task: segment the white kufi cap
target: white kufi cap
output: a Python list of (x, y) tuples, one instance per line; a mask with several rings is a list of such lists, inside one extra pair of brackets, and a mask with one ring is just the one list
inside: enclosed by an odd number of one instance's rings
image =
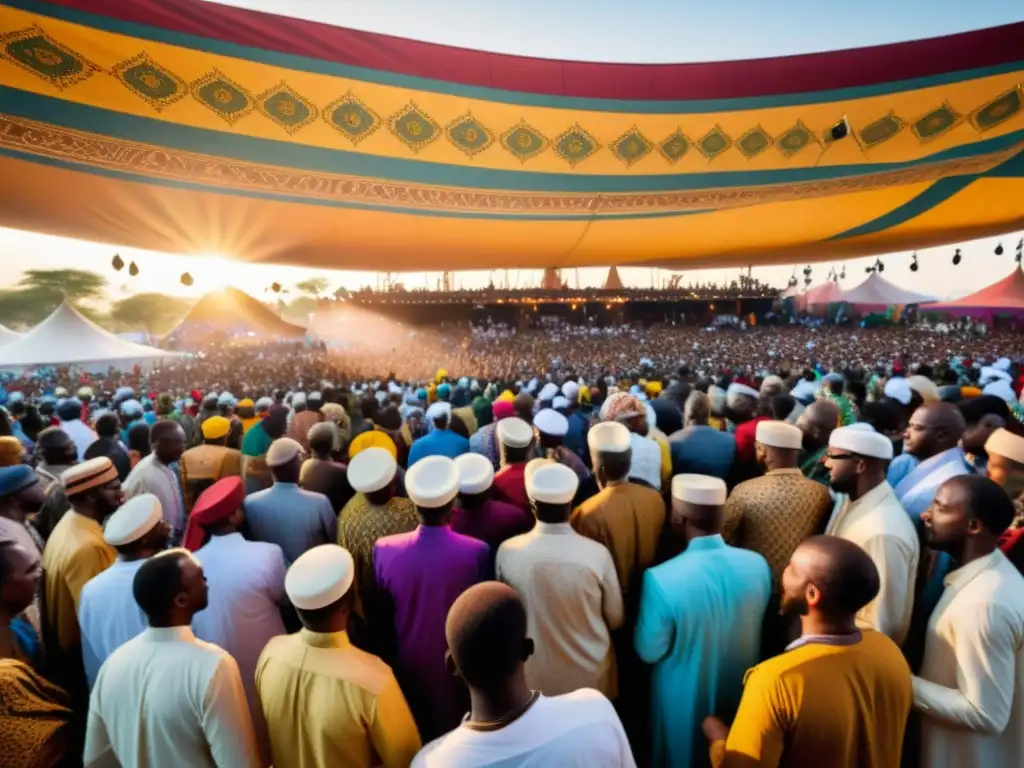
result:
[(798, 450), (802, 448), (803, 433), (800, 428), (782, 421), (761, 421), (756, 424), (756, 441), (764, 445), (778, 448)]
[(308, 611), (321, 609), (338, 601), (347, 593), (353, 582), (355, 569), (353, 558), (347, 550), (334, 544), (323, 544), (309, 550), (296, 559), (286, 573), (285, 582), (285, 591), (292, 604), (299, 609)]
[(673, 498), (683, 502), (704, 506), (720, 506), (726, 502), (727, 494), (726, 484), (722, 479), (706, 475), (694, 474), (681, 474), (673, 476), (671, 488)]
[(390, 451), (379, 447), (370, 447), (359, 452), (348, 464), (347, 475), (350, 484), (355, 491), (362, 493), (371, 493), (382, 489), (388, 486), (396, 475), (397, 469), (397, 463)]
[(445, 418), (451, 421), (452, 409), (450, 403), (443, 401), (437, 401), (430, 405), (426, 413), (426, 417), (428, 421), (432, 422), (438, 419)]
[(527, 476), (526, 490), (529, 498), (535, 502), (553, 504), (568, 504), (573, 501), (579, 484), (579, 479), (576, 473), (564, 465), (556, 463), (550, 463), (541, 466)]
[(459, 493), (470, 495), (483, 493), (489, 489), (493, 482), (495, 472), (491, 461), (481, 454), (473, 453), (467, 453), (457, 457), (454, 461), (459, 475)]
[(993, 432), (988, 438), (984, 447), (987, 454), (993, 454), (1001, 456), (1017, 463), (1024, 464), (1024, 438), (1008, 431), (1003, 427)]
[(459, 491), (460, 476), (454, 460), (446, 457), (434, 455), (424, 458), (416, 462), (406, 473), (405, 484), (408, 496), (416, 506), (429, 509), (440, 508), (452, 501)]
[(542, 433), (552, 436), (565, 436), (568, 431), (568, 420), (564, 415), (555, 410), (548, 408), (538, 412), (534, 418), (534, 426)]
[(537, 399), (544, 401), (552, 400), (559, 392), (558, 386), (552, 382), (547, 382), (541, 389)]
[(631, 442), (629, 429), (619, 422), (600, 422), (592, 427), (589, 431), (587, 437), (590, 448), (594, 451), (602, 453), (623, 453), (630, 449)]
[(895, 400), (904, 405), (909, 405), (912, 397), (912, 389), (908, 381), (904, 378), (900, 377), (890, 378), (885, 384), (883, 390), (883, 394), (887, 397)]
[(1017, 402), (1016, 396), (1009, 382), (1002, 379), (997, 379), (987, 384), (983, 389), (983, 394), (996, 396), (1003, 400), (1009, 404), (1013, 404)]
[(162, 505), (155, 495), (146, 493), (136, 496), (128, 500), (109, 517), (104, 528), (104, 540), (112, 546), (123, 546), (138, 540), (155, 527), (162, 520)]
[(266, 457), (266, 463), (268, 467), (278, 467), (283, 466), (292, 461), (302, 453), (302, 447), (296, 440), (286, 437), (282, 437), (273, 441), (268, 450)]
[(533, 430), (527, 422), (517, 417), (501, 419), (496, 428), (497, 436), (503, 445), (513, 448), (524, 448), (529, 445), (534, 435)]
[(579, 386), (576, 382), (568, 381), (561, 388), (562, 393), (571, 403), (577, 401), (579, 392)]
[(832, 432), (829, 441), (829, 447), (841, 449), (862, 456), (885, 460), (891, 460), (893, 456), (893, 447), (890, 439), (876, 432), (846, 427), (839, 427)]

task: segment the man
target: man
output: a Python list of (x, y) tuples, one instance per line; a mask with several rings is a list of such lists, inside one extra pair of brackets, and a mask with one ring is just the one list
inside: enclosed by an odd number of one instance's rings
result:
[(421, 525), (413, 532), (380, 538), (374, 548), (373, 558), (377, 595), (393, 612), (393, 636), (396, 640), (395, 672), (405, 693), (421, 734), (426, 739), (433, 738), (457, 726), (466, 708), (466, 694), (460, 683), (446, 670), (444, 662), (444, 618), (457, 597), (467, 588), (487, 578), (490, 567), (490, 547), (478, 540), (455, 533), (447, 525), (459, 481), (458, 471), (451, 459), (440, 456), (428, 456), (418, 461), (406, 474), (406, 487), (421, 519)]
[(745, 481), (734, 488), (726, 503), (723, 535), (727, 541), (737, 546), (757, 552), (767, 560), (772, 572), (773, 593), (778, 594), (782, 573), (797, 545), (810, 536), (822, 532), (832, 505), (832, 500), (826, 487), (804, 477), (797, 465), (804, 435), (799, 428), (781, 421), (762, 421), (757, 424), (755, 453), (757, 462), (767, 470), (765, 476)]
[(269, 488), (272, 483), (271, 474), (266, 464), (266, 455), (272, 442), (282, 437), (286, 433), (289, 409), (282, 405), (273, 405), (268, 410), (265, 417), (245, 433), (242, 446), (243, 477), (248, 495)]
[(429, 407), (426, 414), (426, 419), (433, 427), (432, 431), (425, 436), (415, 441), (409, 451), (408, 467), (411, 468), (415, 463), (428, 456), (443, 456), (453, 459), (460, 455), (469, 452), (469, 440), (449, 429), (452, 418), (451, 404), (440, 400)]
[(120, 421), (117, 415), (112, 413), (104, 413), (95, 420), (95, 428), (97, 435), (97, 440), (92, 443), (83, 455), (86, 460), (105, 456), (111, 459), (118, 471), (120, 481), (125, 482), (132, 469), (132, 458), (128, 451), (121, 442), (121, 430)]
[(412, 768), (483, 768), (487, 766), (557, 766), (561, 768), (634, 768), (635, 764), (622, 724), (607, 699), (596, 691), (585, 689), (551, 698), (529, 688), (524, 667), (534, 649), (527, 632), (527, 615), (521, 597), (509, 586), (491, 581), (468, 589), (455, 602), (449, 612), (445, 629), (448, 648), (447, 665), (453, 674), (458, 674), (471, 691), (472, 706), (467, 717), (456, 729), (426, 746), (414, 759)]
[(540, 456), (564, 465), (576, 473), (581, 483), (591, 477), (590, 473), (582, 459), (566, 446), (564, 441), (569, 429), (569, 421), (564, 415), (553, 409), (546, 409), (537, 413), (533, 421), (537, 434)]
[(629, 430), (631, 445), (631, 462), (628, 476), (630, 480), (640, 482), (657, 491), (661, 491), (663, 472), (667, 476), (671, 470), (671, 459), (663, 456), (660, 445), (648, 436), (650, 429), (647, 419), (647, 408), (636, 396), (625, 393), (617, 393), (602, 406), (603, 420), (620, 423)]
[(203, 436), (203, 444), (186, 450), (180, 457), (181, 484), (184, 495), (186, 515), (190, 513), (199, 495), (223, 478), (235, 476), (241, 477), (242, 469), (242, 455), (240, 451), (227, 445), (232, 425), (230, 420), (222, 416), (213, 416), (203, 422), (201, 429)]
[(281, 548), (275, 544), (245, 540), (240, 532), (245, 520), (242, 504), (245, 499), (244, 486), (240, 476), (223, 478), (201, 494), (193, 509), (186, 538), (186, 547), (196, 542), (190, 540), (193, 526), (201, 526), (210, 536), (208, 542), (195, 551), (195, 558), (201, 564), (209, 589), (208, 606), (193, 617), (192, 626), (196, 637), (224, 649), (234, 658), (240, 670), (257, 738), (265, 764), (269, 763), (269, 746), (265, 721), (261, 717), (254, 681), (259, 655), (271, 638), (286, 632), (279, 606), (284, 603), (285, 562)]
[(312, 392), (304, 399), (304, 407), (299, 411), (299, 401), (295, 401), (296, 410), (288, 429), (288, 436), (300, 443), (304, 452), (308, 454), (310, 450), (308, 439), (309, 431), (317, 424), (324, 420), (324, 416), (321, 410), (323, 404), (321, 392)]
[(333, 459), (333, 454), (341, 449), (340, 429), (331, 420), (315, 424), (310, 430), (308, 436), (308, 443), (314, 455), (303, 463), (300, 473), (299, 486), (305, 490), (325, 495), (330, 501), (333, 509), (339, 514), (355, 493), (348, 480), (346, 466)]
[(707, 394), (694, 389), (687, 397), (684, 408), (684, 429), (669, 436), (669, 442), (673, 474), (704, 474), (724, 479), (729, 477), (735, 459), (736, 447), (734, 436), (708, 426), (711, 415), (711, 401)]
[(526, 680), (530, 688), (549, 696), (561, 695), (582, 688), (595, 688), (613, 701), (618, 695), (618, 676), (610, 632), (622, 626), (624, 615), (622, 595), (611, 556), (605, 547), (576, 533), (568, 523), (579, 480), (578, 476), (565, 465), (541, 462), (527, 473), (527, 489), (537, 517), (537, 525), (531, 532), (514, 537), (502, 544), (497, 554), (496, 577), (515, 589), (525, 602), (535, 652), (526, 663)]
[(921, 514), (929, 507), (939, 486), (951, 477), (972, 473), (959, 442), (966, 426), (962, 413), (954, 404), (940, 402), (928, 402), (913, 413), (904, 435), (904, 452), (892, 462), (887, 474), (887, 479), (904, 508), (918, 527)]
[(82, 590), (78, 605), (78, 619), (81, 630), (83, 659), (88, 687), (92, 689), (102, 665), (112, 652), (146, 628), (145, 618), (132, 598), (132, 584), (136, 573), (147, 560), (166, 548), (170, 531), (163, 519), (159, 501), (153, 494), (143, 494), (127, 501), (110, 516), (104, 528), (104, 540), (117, 551), (117, 558), (111, 566), (88, 581)]
[(4, 530), (13, 534), (16, 541), (30, 551), (42, 552), (45, 544), (32, 522), (32, 516), (38, 512), (45, 498), (42, 484), (34, 471), (27, 465), (18, 465), (0, 468), (0, 521), (5, 522)]
[(568, 423), (568, 430), (564, 440), (565, 445), (577, 455), (581, 460), (586, 461), (589, 457), (587, 445), (587, 435), (590, 425), (588, 418), (579, 411), (579, 385), (573, 381), (568, 381), (562, 385), (562, 393), (565, 398), (565, 402), (558, 410), (566, 416)]
[(758, 423), (770, 419), (769, 415), (765, 413), (758, 413), (758, 400), (760, 393), (752, 387), (735, 381), (729, 384), (727, 391), (727, 407), (736, 426), (734, 433), (736, 444), (736, 463), (751, 465), (755, 460), (755, 449), (756, 427)]
[(251, 539), (278, 545), (284, 553), (286, 564), (291, 564), (304, 552), (317, 545), (337, 542), (337, 517), (327, 496), (303, 490), (297, 485), (303, 459), (301, 446), (294, 439), (282, 437), (272, 443), (266, 455), (266, 464), (272, 474), (274, 484), (271, 488), (249, 495), (245, 500), (247, 530)]
[(534, 525), (534, 517), (517, 506), (499, 500), (493, 497), (492, 489), (495, 473), (490, 461), (480, 454), (470, 453), (458, 457), (455, 461), (459, 474), (459, 494), (457, 504), (453, 509), (450, 524), (453, 531), (483, 541), (491, 547), (492, 554), (496, 555), (499, 546), (508, 539), (530, 531)]
[(182, 490), (177, 474), (170, 466), (180, 460), (185, 449), (185, 435), (181, 426), (175, 421), (165, 420), (157, 422), (151, 429), (150, 436), (152, 452), (138, 463), (132, 471), (125, 484), (125, 494), (128, 498), (146, 493), (153, 493), (160, 501), (165, 520), (172, 529), (171, 543), (181, 542), (187, 516), (183, 504)]
[(57, 407), (57, 414), (60, 421), (60, 429), (64, 431), (75, 444), (79, 460), (83, 460), (87, 449), (97, 438), (96, 433), (81, 420), (82, 414), (82, 403), (75, 398), (69, 398)]
[(902, 646), (910, 627), (920, 553), (919, 539), (914, 527), (885, 478), (886, 465), (892, 457), (892, 445), (888, 438), (873, 431), (847, 426), (832, 431), (825, 465), (830, 473), (830, 485), (837, 495), (834, 510), (826, 528), (827, 534), (849, 540), (863, 548), (874, 562), (881, 584), (877, 597), (865, 605), (857, 615), (858, 626), (876, 629)]
[(807, 478), (826, 485), (828, 484), (828, 472), (824, 463), (832, 430), (837, 428), (840, 417), (839, 407), (833, 402), (828, 400), (814, 401), (798, 417), (796, 425), (803, 432), (801, 464), (800, 469)]
[(705, 719), (704, 730), (710, 743), (711, 764), (717, 768), (745, 768), (749, 766), (856, 766), (860, 768), (888, 768), (899, 765), (905, 725), (912, 698), (909, 667), (893, 642), (877, 631), (859, 629), (856, 617), (879, 592), (879, 577), (870, 557), (854, 543), (831, 537), (815, 537), (798, 546), (783, 577), (783, 610), (800, 616), (802, 635), (786, 652), (755, 667), (747, 673), (742, 699), (730, 728), (717, 718)]
[[(331, 766), (406, 768), (422, 744), (408, 706), (391, 669), (378, 658), (358, 649), (350, 641), (346, 630), (353, 603), (354, 561), (348, 552), (334, 544), (318, 546), (301, 556), (288, 570), (284, 587), (304, 626), (298, 633), (271, 639), (260, 656), (255, 679), (262, 714), (271, 725), (270, 742), (274, 765), (307, 768)], [(308, 702), (317, 702), (317, 707), (303, 706)]]
[(650, 715), (653, 734), (653, 766), (702, 765), (706, 748), (700, 730), (704, 718), (716, 713), (730, 720), (739, 704), (746, 670), (758, 663), (762, 622), (771, 592), (771, 572), (764, 557), (726, 545), (722, 533), (727, 492), (723, 479), (697, 475), (678, 475), (673, 478), (671, 524), (688, 544), (684, 553), (645, 572), (634, 643), (641, 660), (654, 666)]
[(113, 652), (101, 669), (90, 699), (84, 757), (85, 767), (113, 765), (155, 768), (211, 768), (258, 765), (254, 736), (238, 666), (226, 651), (196, 639), (190, 627), (193, 616), (207, 606), (207, 589), (201, 566), (187, 550), (173, 549), (148, 559), (133, 579), (133, 597), (147, 618), (148, 628)]
[(946, 589), (930, 619), (921, 674), (913, 679), (914, 706), (922, 715), (921, 765), (936, 768), (967, 766), (1007, 766), (1024, 764), (1024, 578), (998, 549), (997, 540), (1015, 515), (1012, 501), (996, 483), (987, 478), (961, 475), (942, 483), (930, 508), (922, 516), (928, 543), (950, 554), (959, 567), (945, 578)]
[(532, 456), (535, 436), (532, 426), (526, 421), (517, 417), (509, 417), (498, 422), (496, 432), (501, 448), (501, 468), (495, 475), (493, 483), (494, 495), (498, 500), (511, 504), (529, 514), (531, 509), (525, 486), (525, 469)]
[(593, 466), (601, 491), (578, 507), (571, 515), (570, 522), (577, 532), (606, 546), (615, 564), (617, 576), (628, 606), (630, 598), (635, 603), (639, 597), (640, 579), (643, 571), (653, 564), (665, 520), (665, 507), (660, 494), (651, 488), (627, 482), (631, 460), (631, 437), (628, 429), (618, 422), (602, 422), (591, 428), (589, 435)]
[(489, 460), (496, 471), (501, 468), (501, 444), (497, 434), (497, 425), (504, 419), (511, 418), (516, 415), (515, 406), (511, 399), (503, 400), (499, 399), (492, 404), (493, 421), (485, 425), (470, 437), (470, 451), (483, 455)]
[(60, 477), (63, 472), (78, 461), (76, 446), (67, 433), (60, 429), (51, 427), (43, 430), (39, 433), (36, 443), (36, 456), (38, 460), (35, 470), (42, 483), (44, 492), (49, 491), (50, 487), (60, 485)]
[(1000, 548), (1020, 572), (1024, 574), (1024, 494), (1024, 437), (1012, 433), (1005, 429), (999, 429), (990, 436), (985, 445), (985, 450), (988, 457), (987, 469), (988, 475), (992, 480), (1002, 487), (1014, 502), (1015, 512), (1014, 520), (1000, 538)]
[(379, 538), (416, 530), (420, 521), (415, 506), (411, 500), (397, 494), (397, 462), (390, 452), (382, 448), (366, 448), (349, 463), (347, 477), (356, 493), (341, 511), (338, 526), (338, 543), (350, 553), (354, 560), (353, 609), (361, 619), (368, 619), (366, 611), (367, 596), (373, 593), (375, 583), (373, 560), (373, 549)]
[(77, 609), (83, 588), (88, 581), (114, 564), (117, 553), (103, 538), (102, 521), (123, 504), (123, 495), (115, 467), (108, 458), (98, 458), (73, 466), (61, 476), (65, 492), (72, 509), (60, 519), (46, 544), (42, 560), (45, 577), (45, 625), (44, 637), (48, 652), (54, 655), (58, 679), (73, 696), (84, 694), (86, 683), (83, 665)]

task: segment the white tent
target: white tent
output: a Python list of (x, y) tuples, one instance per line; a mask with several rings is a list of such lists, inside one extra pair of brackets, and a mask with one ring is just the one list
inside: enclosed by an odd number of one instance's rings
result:
[(936, 300), (933, 296), (929, 296), (904, 289), (897, 286), (874, 272), (864, 281), (855, 287), (843, 291), (839, 300), (858, 306), (877, 306), (904, 305), (925, 303)]
[(14, 331), (0, 324), (0, 347), (22, 338), (23, 334)]
[(75, 365), (102, 371), (112, 364), (126, 366), (180, 357), (180, 354), (122, 340), (85, 317), (66, 301), (44, 321), (17, 339), (0, 347), (0, 369), (16, 369), (64, 365)]

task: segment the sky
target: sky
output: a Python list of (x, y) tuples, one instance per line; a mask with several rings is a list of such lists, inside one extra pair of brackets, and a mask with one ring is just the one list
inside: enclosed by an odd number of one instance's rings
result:
[[(759, 58), (873, 45), (944, 35), (1024, 20), (1024, 0), (823, 0), (492, 0), (216, 0), (227, 4), (386, 34), (503, 53), (578, 60), (659, 63)], [(213, 254), (201, 257), (160, 254), (0, 228), (0, 288), (17, 284), (23, 268), (82, 268), (96, 270), (109, 279), (111, 299), (146, 290), (194, 296), (230, 284), (260, 297), (273, 281), (289, 286), (310, 276), (325, 276), (333, 288), (376, 285), (382, 277), (372, 273), (316, 270), (260, 264), (240, 266)], [(940, 297), (964, 295), (1010, 272), (1014, 248), (1023, 233), (1013, 233), (960, 245), (964, 259), (959, 268), (951, 265), (954, 246), (920, 250), (921, 270), (912, 274), (910, 252), (884, 256), (886, 279)], [(625, 283), (640, 286), (660, 285), (670, 272), (627, 267), (619, 271)], [(730, 281), (739, 269), (686, 271), (682, 282)], [(753, 276), (782, 287), (795, 267), (753, 267)], [(860, 282), (873, 258), (835, 263), (837, 271), (846, 265), (846, 288)], [(436, 287), (439, 272), (402, 275), (406, 287)], [(134, 279), (109, 267), (114, 252), (137, 264), (141, 273)], [(455, 284), (470, 287), (484, 286), (493, 275), (483, 272), (456, 273)], [(540, 271), (512, 270), (510, 280), (521, 287), (539, 282)], [(600, 285), (606, 269), (579, 269), (579, 285)], [(832, 265), (817, 262), (811, 275), (815, 283), (824, 279)], [(196, 278), (192, 289), (181, 286), (177, 277), (186, 270)], [(992, 252), (1000, 241), (1006, 250), (1000, 258)], [(801, 281), (804, 263), (795, 266)], [(566, 275), (575, 286), (576, 272)]]

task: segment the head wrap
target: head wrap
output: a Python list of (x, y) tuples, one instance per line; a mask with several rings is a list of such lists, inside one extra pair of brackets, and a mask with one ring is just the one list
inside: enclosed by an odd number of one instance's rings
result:
[(204, 421), (201, 426), (203, 437), (208, 440), (216, 440), (224, 438), (230, 433), (231, 427), (231, 423), (229, 419), (221, 416), (212, 416)]
[(3, 466), (0, 470), (0, 498), (12, 495), (38, 482), (38, 477), (32, 468), (24, 464), (18, 464), (11, 466)]
[(393, 457), (397, 458), (397, 447), (391, 437), (384, 432), (377, 430), (364, 432), (352, 440), (349, 447), (349, 460), (355, 458), (359, 453), (368, 448), (375, 447), (387, 450)]
[(221, 479), (200, 494), (187, 521), (183, 541), (184, 548), (194, 552), (202, 546), (204, 538), (203, 526), (217, 523), (227, 518), (242, 506), (245, 498), (245, 491), (242, 479), (238, 476), (229, 476)]
[(646, 408), (642, 402), (636, 396), (625, 393), (619, 393), (609, 404), (603, 419), (610, 421), (623, 421), (646, 414)]
[(18, 438), (11, 436), (0, 437), (0, 467), (13, 467), (22, 463), (23, 455), (23, 448)]

